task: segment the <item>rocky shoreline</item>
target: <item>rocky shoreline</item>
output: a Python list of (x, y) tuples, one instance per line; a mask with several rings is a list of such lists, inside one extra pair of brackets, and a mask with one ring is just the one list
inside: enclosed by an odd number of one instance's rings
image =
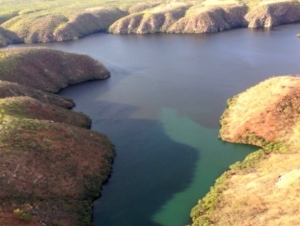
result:
[(68, 110), (74, 106), (73, 100), (53, 94), (68, 85), (88, 80), (109, 78), (110, 74), (102, 64), (87, 56), (42, 48), (24, 48), (20, 49), (0, 49), (0, 147), (0, 167), (1, 171), (0, 180), (1, 191), (0, 196), (0, 225), (10, 226), (29, 225), (61, 225), (65, 226), (84, 225), (92, 225), (92, 203), (99, 195), (101, 186), (108, 178), (115, 153), (113, 145), (105, 135), (89, 130), (92, 121), (87, 115)]
[(63, 14), (58, 13), (52, 14), (45, 10), (34, 11), (27, 13), (12, 14), (8, 17), (2, 19), (0, 14), (0, 46), (5, 46), (14, 43), (30, 43), (49, 42), (75, 40), (90, 34), (98, 32), (107, 32), (115, 34), (127, 34), (172, 33), (195, 33), (193, 34), (218, 32), (230, 29), (245, 27), (252, 28), (268, 28), (284, 24), (300, 22), (300, 3), (297, 1), (260, 1), (255, 2), (247, 1), (243, 2), (233, 1), (216, 1), (208, 0), (203, 2), (198, 3), (187, 1), (155, 2), (149, 2), (137, 3), (124, 8), (116, 6), (110, 7), (103, 5), (83, 8), (71, 13), (67, 11)]

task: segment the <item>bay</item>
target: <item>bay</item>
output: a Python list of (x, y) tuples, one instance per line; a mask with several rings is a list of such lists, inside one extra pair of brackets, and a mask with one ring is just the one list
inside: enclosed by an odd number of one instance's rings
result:
[[(87, 54), (104, 63), (111, 73), (111, 78), (101, 81), (92, 81), (70, 86), (58, 93), (73, 98), (76, 104), (75, 110), (88, 114), (93, 120), (92, 129), (106, 134), (115, 143), (117, 155), (113, 167), (113, 172), (108, 182), (103, 188), (101, 197), (94, 204), (94, 226), (181, 226), (190, 222), (189, 213), (198, 200), (206, 194), (215, 181), (231, 164), (242, 159), (257, 148), (244, 145), (226, 143), (218, 139), (219, 119), (226, 106), (227, 99), (269, 77), (274, 76), (300, 73), (300, 65), (298, 61), (300, 54), (300, 41), (296, 36), (300, 29), (299, 23), (266, 30), (239, 29), (215, 34), (193, 35), (172, 35), (168, 34), (138, 35), (123, 35), (97, 34), (72, 42), (39, 44), (33, 46), (45, 46), (55, 49)], [(9, 47), (18, 48), (28, 45), (15, 45)]]

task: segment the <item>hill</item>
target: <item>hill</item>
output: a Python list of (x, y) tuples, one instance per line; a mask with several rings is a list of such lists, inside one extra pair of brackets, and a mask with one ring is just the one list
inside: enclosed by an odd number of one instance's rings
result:
[(126, 34), (130, 33), (141, 34), (164, 32), (165, 33), (202, 33), (217, 32), (235, 28), (243, 27), (256, 28), (262, 27), (267, 28), (300, 21), (300, 5), (299, 1), (289, 0), (275, 1), (267, 0), (208, 0), (204, 1), (182, 0), (172, 1), (162, 0), (141, 2), (137, 0), (113, 1), (112, 2), (91, 0), (81, 1), (73, 1), (67, 0), (62, 2), (58, 0), (48, 1), (41, 1), (29, 0), (20, 2), (16, 0), (4, 0), (1, 2), (0, 23), (0, 47), (5, 46), (11, 43), (30, 43), (75, 40), (90, 34), (97, 32), (108, 32), (116, 34)]
[(220, 133), (221, 139), (230, 142), (250, 144), (263, 148), (251, 154), (243, 161), (230, 166), (230, 170), (224, 173), (216, 182), (215, 186), (211, 190), (198, 204), (192, 211), (193, 225), (241, 225), (299, 225), (299, 209), (300, 175), (299, 166), (300, 156), (299, 152), (300, 148), (299, 136), (300, 128), (300, 95), (300, 77), (282, 76), (268, 79), (238, 95), (228, 101), (228, 106), (221, 119), (222, 127)]
[(0, 178), (0, 225), (11, 226), (32, 225), (61, 225), (65, 226), (84, 225), (92, 225), (92, 203), (99, 195), (101, 186), (107, 179), (111, 171), (111, 165), (115, 154), (113, 145), (105, 135), (86, 129), (90, 127), (91, 121), (89, 116), (68, 110), (75, 105), (72, 100), (47, 92), (50, 91), (54, 92), (70, 84), (92, 79), (103, 79), (109, 77), (109, 73), (102, 64), (87, 56), (42, 48), (26, 48), (24, 49), (10, 49), (0, 50), (0, 79), (12, 81), (0, 81), (0, 169), (1, 173)]

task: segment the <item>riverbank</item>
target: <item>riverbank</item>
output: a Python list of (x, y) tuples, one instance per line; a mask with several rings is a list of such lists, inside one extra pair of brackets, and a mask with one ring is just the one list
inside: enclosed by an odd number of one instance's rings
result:
[(282, 76), (269, 79), (228, 100), (228, 106), (221, 119), (220, 138), (229, 142), (250, 144), (258, 146), (262, 149), (250, 155), (243, 161), (230, 166), (230, 170), (224, 173), (217, 181), (215, 185), (211, 190), (198, 204), (192, 211), (193, 225), (298, 225), (299, 205), (299, 171), (299, 112), (300, 78), (291, 76)]
[(300, 3), (296, 1), (236, 1), (232, 0), (222, 1), (216, 1), (210, 0), (198, 2), (192, 1), (151, 1), (140, 3), (134, 0), (110, 3), (103, 1), (97, 2), (90, 0), (89, 1), (81, 2), (66, 1), (63, 3), (56, 1), (35, 2), (29, 1), (18, 3), (14, 1), (5, 1), (1, 3), (2, 9), (0, 15), (0, 46), (5, 46), (14, 43), (33, 43), (75, 40), (90, 34), (98, 32), (109, 32), (115, 34), (126, 34), (133, 33), (137, 34), (160, 33), (205, 33), (218, 32), (241, 27), (258, 28), (268, 28), (284, 24), (298, 22), (300, 21)]
[(1, 169), (0, 182), (1, 188), (0, 225), (61, 225), (65, 226), (82, 225), (92, 225), (92, 203), (99, 195), (101, 186), (107, 179), (111, 171), (111, 165), (115, 154), (113, 145), (105, 135), (89, 130), (92, 121), (87, 115), (68, 110), (74, 106), (73, 101), (67, 98), (52, 94), (68, 85), (88, 80), (109, 78), (110, 74), (101, 63), (85, 55), (70, 53), (42, 48), (24, 48), (20, 49), (0, 49), (0, 119)]

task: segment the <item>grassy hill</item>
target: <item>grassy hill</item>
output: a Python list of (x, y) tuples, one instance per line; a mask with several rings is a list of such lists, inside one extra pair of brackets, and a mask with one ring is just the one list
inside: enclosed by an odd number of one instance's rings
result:
[(48, 92), (54, 92), (70, 84), (92, 79), (107, 79), (110, 75), (102, 64), (87, 56), (42, 48), (26, 48), (22, 49), (0, 49), (0, 173), (0, 225), (11, 226), (18, 226), (25, 225), (34, 226), (43, 224), (61, 226), (92, 225), (92, 201), (99, 196), (101, 186), (107, 179), (111, 171), (111, 165), (115, 154), (113, 145), (105, 135), (87, 129), (91, 126), (91, 119), (84, 114), (70, 111), (74, 104), (72, 100)]
[(167, 0), (150, 1), (142, 2), (135, 0), (113, 1), (97, 0), (77, 1), (61, 1), (57, 0), (49, 1), (43, 1), (29, 0), (25, 1), (9, 0), (1, 0), (0, 25), (0, 47), (8, 45), (10, 43), (29, 43), (74, 40), (96, 32), (109, 32), (118, 34), (131, 33), (143, 34), (160, 32), (175, 33), (199, 33), (216, 32), (239, 27), (271, 27), (286, 23), (290, 23), (300, 21), (300, 16), (298, 12), (300, 8), (300, 2), (291, 0), (291, 1), (229, 0), (202, 0), (198, 1), (188, 0), (167, 1)]
[(234, 97), (228, 101), (228, 108), (224, 113), (221, 119), (221, 126), (220, 136), (224, 141), (239, 143), (251, 144), (261, 147), (262, 149), (249, 155), (243, 162), (238, 162), (230, 167), (229, 171), (225, 172), (216, 182), (215, 186), (211, 190), (193, 209), (191, 214), (194, 226), (207, 225), (220, 225), (224, 226), (235, 225), (239, 226), (250, 225), (300, 225), (299, 214), (300, 175), (299, 166), (300, 156), (299, 152), (300, 148), (299, 136), (300, 126), (300, 77), (282, 76), (268, 79)]

